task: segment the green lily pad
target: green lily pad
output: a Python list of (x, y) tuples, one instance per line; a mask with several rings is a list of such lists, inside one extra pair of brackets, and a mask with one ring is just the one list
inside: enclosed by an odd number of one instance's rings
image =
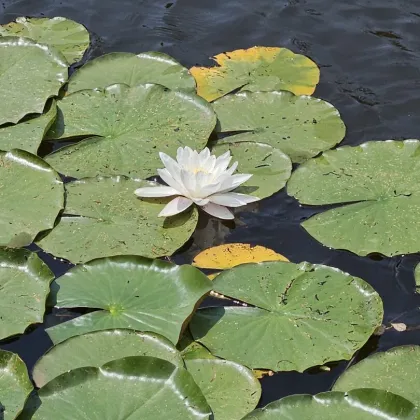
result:
[(213, 288), (216, 292), (254, 306), (250, 307), (211, 307), (198, 310), (191, 321), (190, 328), (194, 339), (200, 342), (216, 356), (237, 362), (252, 368), (262, 368), (277, 371), (297, 370), (301, 372), (312, 366), (321, 365), (331, 361), (351, 358), (355, 351), (362, 347), (377, 327), (382, 323), (383, 311), (381, 299), (371, 286), (358, 278), (331, 267), (306, 263), (297, 264), (278, 261), (254, 264), (244, 264), (220, 273), (213, 281)]
[(74, 63), (82, 59), (84, 53), (89, 46), (90, 38), (89, 33), (83, 25), (69, 19), (63, 17), (45, 18), (36, 18), (18, 17), (16, 21), (0, 26), (0, 36), (17, 36), (30, 38), (37, 42), (49, 45), (61, 52), (70, 64)]
[(255, 377), (252, 371), (243, 366), (233, 362), (225, 360), (204, 358), (206, 359), (185, 359), (186, 367), (203, 393), (214, 414), (214, 420), (240, 420), (256, 407), (261, 396), (261, 386), (259, 382)]
[(0, 297), (1, 301), (0, 312), (0, 340), (13, 335), (23, 333), (28, 326), (33, 323), (41, 323), (43, 320), (46, 299), (50, 291), (49, 287), (50, 283), (54, 278), (54, 274), (50, 271), (47, 265), (34, 253), (23, 249), (9, 250), (0, 248)]
[(317, 205), (346, 204), (312, 217), (301, 225), (316, 239), (328, 247), (346, 249), (362, 256), (375, 252), (388, 256), (411, 253), (420, 251), (420, 220), (417, 216), (420, 212), (420, 140), (406, 140), (404, 141), (371, 141), (355, 147), (346, 146), (332, 151), (326, 152), (321, 156), (307, 162), (295, 171), (289, 181), (287, 189), (289, 195), (294, 196), (302, 204)]
[(49, 106), (48, 110), (42, 115), (17, 124), (0, 128), (0, 150), (7, 151), (13, 149), (20, 149), (25, 150), (36, 155), (38, 148), (44, 137), (56, 118), (57, 112), (56, 103), (54, 99)]
[(338, 419), (347, 420), (373, 420), (377, 419), (402, 420), (417, 420), (418, 410), (413, 403), (397, 395), (385, 391), (374, 389), (357, 389), (347, 393), (337, 392), (326, 392), (315, 395), (292, 395), (271, 403), (262, 409), (258, 409), (243, 419), (246, 420), (278, 420), (282, 419), (295, 420), (312, 420), (316, 419), (329, 420), (334, 420)]
[(223, 97), (212, 104), (219, 120), (218, 131), (225, 132), (247, 130), (251, 132), (225, 138), (225, 141), (252, 141), (266, 143), (281, 150), (289, 156), (293, 162), (300, 163), (336, 145), (345, 137), (345, 126), (337, 110), (330, 103), (308, 96), (296, 96), (289, 92), (281, 91), (277, 92), (243, 92)]
[(407, 345), (393, 348), (385, 352), (381, 352), (370, 356), (349, 368), (341, 375), (334, 385), (334, 390), (339, 391), (348, 391), (357, 388), (376, 388), (384, 390), (400, 395), (405, 398), (416, 403), (420, 403), (420, 391), (418, 385), (420, 378), (420, 346)]
[(39, 44), (27, 38), (9, 37), (1, 37), (0, 42), (0, 125), (7, 123), (16, 123), (27, 114), (34, 113), (42, 113), (47, 99), (58, 94), (59, 90), (68, 77), (67, 62), (61, 53), (43, 44)]
[(134, 192), (137, 188), (157, 185), (151, 182), (121, 177), (105, 178), (99, 177), (72, 182), (66, 185), (66, 207), (58, 225), (44, 238), (37, 244), (48, 252), (67, 259), (74, 263), (84, 262), (104, 256), (127, 254), (135, 254), (153, 258), (172, 254), (188, 240), (194, 231), (198, 220), (198, 211), (193, 208), (173, 217), (167, 218), (157, 217), (169, 199), (141, 200), (135, 196)]
[(0, 350), (0, 395), (1, 405), (4, 411), (1, 414), (1, 418), (5, 420), (14, 420), (18, 414), (22, 411), (26, 400), (31, 392), (33, 388), (29, 378), (26, 366), (17, 354), (2, 350)]
[(63, 207), (64, 195), (63, 184), (58, 174), (46, 163), (40, 158), (25, 151), (15, 149), (8, 152), (0, 152), (0, 246), (17, 247), (25, 246), (31, 243), (38, 232), (52, 228), (59, 212)]
[(58, 412), (61, 419), (83, 420), (90, 419), (113, 420), (117, 419), (190, 420), (199, 420), (210, 419), (211, 411), (203, 395), (191, 376), (184, 368), (178, 367), (165, 360), (149, 357), (128, 357), (110, 362), (99, 368), (95, 367), (83, 367), (63, 374), (46, 385), (38, 392), (42, 403), (32, 420), (50, 420), (56, 418)]
[(48, 136), (57, 139), (66, 139), (76, 136), (98, 136), (86, 139), (76, 144), (65, 147), (50, 155), (45, 159), (61, 173), (78, 178), (100, 175), (125, 175), (146, 178), (156, 174), (157, 168), (162, 167), (158, 152), (164, 152), (175, 157), (177, 148), (184, 145), (200, 151), (205, 146), (216, 122), (216, 117), (211, 107), (206, 101), (194, 94), (169, 90), (163, 86), (150, 84), (131, 87), (119, 84), (110, 86), (103, 90), (92, 90), (80, 91), (65, 97), (59, 104), (60, 113)]
[(181, 355), (170, 341), (159, 335), (146, 332), (139, 332), (123, 329), (114, 329), (94, 332), (72, 337), (52, 348), (38, 360), (33, 370), (33, 377), (37, 386), (41, 387), (59, 375), (76, 368), (90, 366), (99, 367), (110, 361), (130, 356), (151, 356), (166, 360), (177, 366), (184, 366)]
[(50, 328), (47, 331), (52, 340), (56, 344), (70, 337), (100, 330), (115, 328), (126, 328), (141, 331), (148, 331), (160, 334), (177, 344), (184, 323), (194, 310), (195, 306), (211, 289), (212, 284), (203, 273), (189, 265), (179, 266), (159, 260), (151, 260), (137, 256), (117, 256), (94, 260), (86, 264), (75, 267), (55, 281), (58, 286), (56, 307), (61, 308), (87, 307), (98, 310)]
[(292, 168), (292, 164), (289, 157), (278, 149), (266, 144), (250, 142), (240, 142), (236, 143), (231, 143), (217, 144), (212, 150), (216, 155), (220, 155), (229, 150), (233, 157), (233, 161), (238, 161), (238, 172), (243, 173), (252, 174), (250, 180), (238, 187), (234, 192), (249, 194), (261, 198), (265, 198), (270, 196), (284, 187), (291, 174)]
[(160, 52), (147, 52), (136, 55), (132, 53), (115, 52), (102, 56), (90, 61), (73, 73), (69, 81), (67, 93), (72, 93), (86, 89), (103, 88), (116, 83), (121, 83), (130, 86), (135, 86), (140, 84), (151, 83), (159, 84), (174, 90), (181, 90), (193, 93), (195, 90), (195, 80), (188, 70), (177, 61), (168, 55)]

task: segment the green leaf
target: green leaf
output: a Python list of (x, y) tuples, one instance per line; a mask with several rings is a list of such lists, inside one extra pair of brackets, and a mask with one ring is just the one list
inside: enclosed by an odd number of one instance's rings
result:
[(349, 359), (368, 339), (382, 320), (383, 312), (381, 299), (371, 286), (358, 278), (331, 267), (306, 263), (297, 264), (276, 261), (254, 264), (244, 264), (220, 273), (213, 282), (213, 288), (217, 292), (243, 302), (253, 305), (253, 307), (211, 307), (198, 310), (191, 321), (190, 327), (193, 337), (209, 349), (214, 355), (237, 362), (252, 368), (262, 368), (277, 371), (297, 370), (301, 372), (312, 366), (325, 364), (330, 361)]
[(188, 265), (179, 266), (159, 260), (151, 260), (137, 256), (118, 256), (94, 260), (86, 264), (74, 267), (56, 281), (58, 287), (56, 307), (63, 308), (85, 307), (98, 310), (48, 329), (48, 333), (55, 344), (73, 336), (95, 331), (114, 328), (127, 328), (140, 331), (151, 331), (162, 335), (175, 344), (177, 343), (184, 323), (194, 310), (195, 306), (211, 289), (211, 282), (197, 269)]
[(45, 18), (36, 18), (18, 17), (16, 21), (0, 26), (0, 36), (12, 36), (27, 37), (37, 42), (49, 45), (61, 52), (70, 64), (74, 63), (81, 60), (89, 45), (90, 40), (89, 33), (83, 25), (69, 19), (63, 17)]
[(193, 208), (170, 218), (157, 217), (169, 199), (153, 199), (147, 200), (139, 199), (134, 193), (135, 189), (146, 186), (152, 186), (156, 183), (123, 177), (103, 178), (97, 178), (85, 179), (66, 184), (66, 200), (65, 215), (61, 217), (59, 224), (44, 238), (37, 244), (48, 252), (67, 259), (74, 263), (85, 262), (95, 258), (112, 255), (135, 254), (153, 258), (172, 254), (188, 240), (194, 231), (198, 220), (198, 211)]
[(110, 362), (99, 368), (95, 367), (87, 367), (76, 369), (64, 374), (50, 382), (39, 391), (42, 404), (35, 414), (32, 420), (50, 420), (56, 418), (58, 412), (61, 419), (82, 420), (90, 419), (113, 420), (120, 419), (187, 420), (210, 419), (211, 411), (203, 395), (191, 376), (184, 368), (178, 367), (165, 360), (149, 357), (128, 357)]
[(149, 84), (132, 87), (120, 84), (110, 86), (103, 90), (89, 90), (77, 92), (64, 98), (59, 104), (60, 114), (49, 134), (49, 138), (66, 139), (76, 136), (96, 136), (59, 150), (46, 158), (59, 172), (78, 178), (100, 175), (125, 175), (146, 178), (157, 174), (157, 168), (162, 167), (158, 152), (163, 152), (174, 156), (178, 147), (184, 145), (200, 151), (205, 145), (216, 123), (216, 117), (210, 105), (197, 95), (168, 90), (162, 86)]
[(329, 420), (334, 420), (338, 419), (345, 420), (373, 420), (377, 419), (402, 420), (417, 420), (418, 409), (409, 401), (399, 396), (383, 391), (375, 389), (358, 389), (347, 393), (335, 392), (326, 392), (315, 395), (292, 395), (271, 403), (262, 409), (258, 409), (243, 419), (246, 420), (278, 420), (282, 419), (297, 420), (312, 420), (316, 419)]
[(0, 395), (1, 405), (4, 409), (1, 418), (5, 420), (13, 420), (22, 410), (26, 400), (33, 388), (29, 378), (26, 366), (17, 354), (2, 350), (0, 350)]
[(9, 250), (0, 248), (0, 340), (13, 335), (23, 333), (28, 326), (33, 323), (41, 323), (43, 320), (46, 299), (50, 291), (49, 287), (50, 283), (54, 278), (54, 274), (50, 271), (47, 265), (34, 253), (23, 249)]
[(27, 38), (9, 37), (1, 37), (0, 42), (0, 125), (7, 123), (16, 123), (28, 113), (42, 113), (47, 99), (57, 94), (62, 85), (67, 79), (67, 63), (63, 55), (55, 50), (50, 48), (43, 44), (39, 44)]
[(240, 141), (250, 141), (266, 143), (281, 150), (289, 156), (293, 162), (300, 163), (324, 150), (330, 149), (344, 138), (345, 126), (337, 110), (330, 103), (308, 96), (296, 96), (289, 92), (284, 91), (280, 92), (242, 92), (232, 95), (228, 95), (214, 102), (213, 106), (219, 119), (218, 132), (225, 132), (247, 130), (251, 132), (225, 138), (224, 140), (229, 142)]
[(214, 420), (240, 420), (245, 415), (252, 411), (256, 407), (261, 396), (261, 386), (259, 382), (255, 377), (252, 371), (243, 366), (230, 361), (217, 359), (207, 359), (185, 359), (186, 367), (203, 393), (214, 414)]
[(72, 93), (81, 90), (99, 88), (105, 88), (110, 85), (120, 83), (130, 86), (134, 86), (147, 83), (153, 83), (162, 85), (170, 89), (187, 91), (192, 93), (195, 92), (195, 83), (194, 79), (187, 69), (174, 59), (166, 54), (158, 52), (147, 52), (136, 55), (131, 53), (115, 52), (114, 53), (106, 54), (88, 62), (82, 67), (74, 72), (69, 81), (68, 88), (68, 93)]
[(217, 144), (212, 150), (216, 155), (220, 155), (229, 150), (233, 157), (233, 161), (238, 161), (238, 172), (243, 173), (252, 174), (252, 178), (234, 191), (236, 192), (248, 194), (261, 198), (265, 198), (270, 196), (284, 187), (291, 174), (292, 168), (292, 164), (289, 157), (279, 150), (266, 144), (250, 142), (240, 142), (236, 143), (231, 143)]
[(56, 118), (57, 113), (57, 109), (55, 100), (52, 100), (48, 110), (38, 117), (33, 118), (17, 124), (0, 128), (0, 150), (7, 151), (13, 149), (20, 149), (25, 150), (36, 155), (38, 148), (44, 137)]
[(376, 388), (388, 391), (399, 395), (416, 403), (420, 403), (420, 391), (418, 386), (420, 379), (420, 346), (407, 345), (393, 348), (387, 351), (374, 354), (361, 361), (348, 369), (342, 374), (334, 385), (334, 390), (339, 391), (348, 391), (357, 388)]
[(317, 205), (346, 204), (312, 217), (306, 221), (302, 225), (309, 233), (326, 246), (334, 248), (347, 249), (361, 256), (376, 252), (389, 256), (416, 252), (420, 251), (420, 220), (417, 216), (420, 212), (420, 184), (418, 180), (420, 173), (420, 143), (417, 139), (403, 141), (371, 141), (355, 147), (346, 146), (326, 153), (305, 163), (294, 172), (287, 186), (288, 194), (294, 196), (302, 204)]
[(63, 207), (64, 195), (63, 184), (58, 174), (46, 163), (40, 158), (25, 151), (15, 149), (8, 152), (0, 152), (0, 246), (21, 247), (30, 244), (38, 232), (52, 228), (59, 212)]
[(39, 359), (33, 370), (33, 377), (37, 386), (41, 387), (56, 377), (68, 371), (81, 367), (91, 366), (98, 367), (110, 361), (130, 356), (151, 356), (166, 360), (177, 366), (184, 367), (182, 357), (170, 341), (159, 335), (146, 332), (139, 332), (123, 329), (114, 329), (110, 330), (98, 331), (70, 338), (54, 347)]

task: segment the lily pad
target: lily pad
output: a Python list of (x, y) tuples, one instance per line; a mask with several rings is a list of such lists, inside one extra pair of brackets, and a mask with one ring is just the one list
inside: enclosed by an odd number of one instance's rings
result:
[(270, 196), (283, 188), (290, 177), (292, 170), (292, 164), (290, 158), (280, 150), (266, 144), (251, 142), (240, 142), (236, 143), (229, 143), (219, 144), (212, 148), (212, 152), (217, 155), (230, 151), (234, 161), (238, 161), (238, 172), (252, 174), (250, 179), (235, 190), (235, 192), (243, 193), (258, 197), (262, 199)]
[(184, 366), (181, 355), (170, 341), (159, 335), (146, 332), (139, 332), (123, 329), (113, 329), (111, 330), (98, 331), (70, 338), (52, 348), (38, 360), (33, 371), (33, 377), (37, 386), (41, 387), (59, 375), (76, 368), (90, 366), (99, 367), (110, 361), (130, 356), (151, 356), (166, 360), (177, 366)]
[(407, 345), (393, 348), (385, 352), (381, 352), (370, 356), (349, 368), (338, 379), (334, 386), (334, 390), (339, 391), (348, 391), (357, 388), (377, 388), (397, 394), (405, 398), (418, 404), (420, 401), (420, 391), (418, 385), (420, 378), (420, 346)]
[(295, 54), (286, 48), (270, 47), (252, 47), (219, 54), (213, 58), (219, 66), (209, 68), (203, 67), (194, 67), (190, 70), (197, 82), (197, 93), (209, 101), (217, 99), (237, 89), (251, 91), (263, 91), (286, 90), (298, 95), (312, 95), (319, 80), (320, 72), (316, 64), (308, 58), (299, 54)]
[(198, 420), (210, 419), (211, 411), (203, 395), (191, 376), (184, 368), (178, 367), (165, 360), (149, 357), (128, 357), (110, 362), (99, 368), (95, 367), (85, 367), (73, 370), (60, 376), (47, 384), (38, 392), (42, 403), (32, 420), (52, 420), (60, 413), (60, 418), (76, 420), (96, 419), (111, 420), (120, 419), (187, 420)]
[(135, 254), (153, 258), (172, 254), (188, 240), (194, 231), (198, 220), (198, 212), (194, 208), (175, 216), (168, 218), (157, 217), (169, 199), (139, 200), (134, 193), (135, 189), (146, 186), (153, 186), (157, 184), (151, 182), (121, 177), (106, 178), (98, 177), (76, 181), (66, 184), (66, 207), (58, 225), (44, 238), (37, 244), (48, 252), (67, 259), (74, 263), (84, 262), (104, 256), (127, 254)]
[(86, 89), (103, 88), (116, 83), (121, 83), (131, 86), (147, 83), (153, 83), (162, 85), (170, 89), (187, 91), (192, 93), (195, 92), (195, 80), (189, 72), (187, 68), (183, 67), (180, 63), (168, 55), (160, 52), (147, 52), (136, 55), (132, 53), (116, 52), (107, 54), (90, 61), (73, 73), (69, 81), (67, 93), (71, 93)]
[(59, 212), (63, 207), (64, 195), (63, 184), (58, 174), (46, 163), (40, 158), (25, 151), (15, 149), (8, 152), (0, 152), (0, 246), (17, 247), (25, 246), (31, 243), (38, 232), (52, 228)]
[(302, 204), (315, 205), (346, 204), (312, 217), (301, 225), (316, 239), (328, 247), (346, 249), (362, 256), (375, 252), (388, 256), (411, 253), (420, 251), (420, 220), (417, 216), (420, 211), (420, 140), (406, 140), (404, 141), (371, 141), (355, 147), (346, 146), (326, 153), (304, 164), (295, 171), (290, 180), (287, 188), (288, 194), (294, 196)]
[(13, 149), (20, 149), (25, 150), (36, 155), (38, 148), (44, 137), (56, 118), (57, 113), (57, 109), (55, 100), (52, 100), (47, 111), (42, 115), (17, 124), (0, 128), (0, 150), (7, 151)]
[(47, 265), (34, 253), (23, 249), (9, 250), (0, 248), (0, 297), (1, 301), (0, 312), (0, 340), (13, 335), (23, 333), (28, 326), (33, 323), (41, 323), (43, 320), (46, 299), (50, 291), (49, 287), (50, 283), (54, 278), (54, 274), (50, 271)]
[(0, 350), (0, 393), (1, 405), (4, 410), (1, 414), (1, 418), (5, 420), (14, 420), (18, 414), (22, 411), (26, 400), (33, 389), (31, 382), (29, 378), (26, 366), (17, 354), (2, 350)]
[(177, 343), (184, 323), (194, 310), (195, 306), (211, 289), (211, 282), (197, 269), (188, 265), (179, 266), (159, 260), (151, 260), (137, 256), (118, 256), (94, 260), (86, 264), (74, 267), (56, 281), (58, 287), (56, 307), (61, 308), (87, 307), (97, 310), (46, 330), (53, 341), (56, 344), (70, 337), (95, 331), (113, 328), (126, 328), (134, 330), (155, 332), (166, 337), (175, 344)]
[(227, 142), (249, 141), (265, 143), (279, 149), (288, 155), (294, 163), (300, 163), (336, 145), (345, 137), (345, 126), (338, 111), (330, 103), (308, 96), (296, 96), (289, 92), (282, 91), (280, 92), (242, 92), (224, 97), (214, 102), (213, 106), (219, 120), (219, 124), (217, 128), (218, 132), (244, 131), (246, 130), (250, 132), (224, 138)]
[(217, 356), (243, 364), (251, 368), (261, 368), (276, 371), (296, 370), (301, 372), (310, 367), (342, 359), (350, 359), (356, 350), (362, 347), (377, 327), (382, 324), (383, 310), (381, 299), (371, 286), (358, 278), (331, 267), (306, 263), (296, 264), (278, 261), (254, 264), (244, 264), (219, 274), (213, 282), (213, 289), (217, 292), (253, 306), (249, 307), (211, 307), (198, 310), (191, 321), (190, 326), (193, 337)]
[(258, 409), (243, 419), (246, 420), (278, 420), (282, 419), (295, 420), (311, 420), (315, 419), (330, 420), (334, 420), (338, 419), (345, 420), (373, 420), (377, 419), (402, 420), (417, 420), (418, 410), (413, 403), (397, 395), (385, 391), (374, 389), (357, 389), (347, 393), (337, 392), (326, 392), (315, 395), (292, 395), (271, 403), (262, 409)]
[(252, 411), (256, 407), (261, 396), (261, 385), (250, 370), (243, 366), (233, 362), (225, 360), (204, 358), (206, 359), (187, 359), (185, 362), (188, 370), (203, 393), (214, 414), (214, 420), (240, 420), (245, 415)]
[(43, 44), (37, 43), (27, 38), (9, 37), (0, 37), (0, 125), (7, 123), (16, 123), (27, 114), (34, 113), (42, 113), (47, 99), (58, 94), (59, 90), (68, 77), (67, 63), (65, 57), (57, 51)]
[(177, 148), (184, 145), (199, 150), (205, 146), (216, 122), (216, 117), (210, 105), (195, 94), (169, 90), (163, 86), (150, 84), (131, 87), (120, 84), (110, 86), (103, 90), (90, 90), (80, 91), (65, 97), (59, 104), (60, 113), (48, 136), (52, 138), (62, 140), (77, 136), (95, 136), (70, 146), (65, 147), (45, 158), (61, 173), (78, 178), (100, 175), (124, 175), (145, 178), (155, 175), (162, 165), (158, 152), (164, 152), (175, 157)]
[(37, 42), (49, 45), (61, 52), (70, 64), (74, 63), (82, 59), (84, 53), (89, 46), (90, 38), (89, 33), (85, 27), (79, 23), (63, 17), (45, 18), (36, 18), (18, 17), (16, 21), (0, 26), (0, 36), (12, 36), (27, 37)]

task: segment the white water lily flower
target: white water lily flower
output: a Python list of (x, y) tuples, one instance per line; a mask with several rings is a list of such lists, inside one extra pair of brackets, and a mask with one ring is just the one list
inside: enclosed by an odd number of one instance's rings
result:
[(212, 155), (207, 147), (199, 153), (188, 147), (182, 148), (177, 149), (177, 161), (164, 153), (158, 153), (165, 167), (164, 169), (158, 169), (158, 173), (162, 179), (169, 186), (146, 187), (135, 190), (135, 194), (140, 197), (162, 197), (177, 196), (165, 206), (158, 216), (166, 217), (181, 213), (195, 203), (209, 214), (222, 219), (234, 219), (233, 213), (225, 207), (239, 207), (259, 200), (259, 198), (243, 194), (232, 192), (238, 186), (250, 179), (252, 174), (233, 174), (239, 162), (235, 162), (229, 169), (229, 164), (232, 158), (229, 151), (218, 157)]

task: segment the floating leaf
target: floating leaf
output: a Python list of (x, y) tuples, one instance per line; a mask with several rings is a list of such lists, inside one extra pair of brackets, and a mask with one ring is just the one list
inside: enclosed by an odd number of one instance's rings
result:
[(288, 194), (298, 199), (301, 204), (318, 205), (347, 204), (312, 217), (306, 221), (302, 225), (309, 233), (326, 246), (334, 248), (347, 249), (361, 256), (376, 252), (389, 256), (416, 252), (420, 251), (420, 220), (417, 216), (420, 211), (420, 143), (417, 139), (403, 141), (371, 141), (355, 147), (347, 146), (325, 153), (318, 158), (310, 160), (295, 171), (288, 184)]
[(0, 36), (14, 36), (27, 37), (37, 42), (50, 45), (62, 53), (70, 64), (74, 63), (82, 59), (85, 51), (89, 46), (90, 39), (88, 30), (82, 25), (69, 19), (63, 17), (45, 18), (36, 18), (18, 17), (16, 21), (0, 26)]
[(157, 168), (163, 167), (158, 152), (165, 152), (173, 157), (178, 147), (184, 145), (199, 150), (205, 146), (216, 122), (216, 117), (210, 105), (197, 95), (168, 90), (162, 86), (149, 84), (132, 87), (120, 84), (110, 86), (103, 90), (89, 90), (77, 92), (64, 98), (59, 104), (60, 114), (49, 134), (50, 138), (66, 139), (76, 136), (95, 136), (59, 150), (46, 158), (59, 172), (78, 178), (100, 175), (125, 175), (146, 178), (157, 174)]
[(63, 206), (64, 194), (62, 181), (57, 173), (46, 163), (41, 159), (25, 151), (15, 149), (8, 152), (0, 152), (0, 246), (19, 247), (30, 244), (38, 232), (52, 228), (57, 215)]
[(1, 37), (0, 42), (0, 125), (6, 123), (16, 123), (28, 113), (42, 113), (47, 99), (57, 94), (61, 86), (67, 79), (67, 63), (64, 57), (57, 51), (49, 48), (45, 45), (37, 43), (27, 38), (9, 37)]
[(134, 86), (146, 83), (154, 83), (162, 85), (170, 89), (195, 92), (195, 83), (194, 79), (187, 69), (174, 59), (166, 54), (158, 52), (147, 52), (136, 55), (131, 53), (115, 52), (102, 56), (90, 61), (73, 73), (70, 79), (67, 92), (70, 93), (86, 89), (103, 88), (116, 83), (121, 83), (130, 86)]
[(13, 420), (20, 413), (24, 406), (26, 400), (33, 388), (25, 365), (18, 355), (4, 350), (0, 350), (0, 395), (1, 405), (4, 410), (1, 414), (1, 418), (5, 420)]
[(151, 331), (162, 335), (177, 344), (183, 324), (193, 311), (198, 301), (211, 290), (211, 282), (197, 269), (188, 265), (179, 266), (159, 260), (151, 260), (137, 256), (119, 256), (94, 260), (86, 264), (74, 267), (56, 281), (59, 287), (56, 306), (62, 308), (87, 307), (97, 310), (46, 330), (55, 344), (71, 337), (89, 332), (113, 328), (127, 328), (140, 331)]
[(420, 290), (420, 264), (417, 264), (415, 268), (415, 274), (414, 272), (415, 277), (415, 281), (417, 292), (419, 292)]
[(226, 96), (212, 103), (219, 120), (218, 131), (225, 132), (247, 130), (252, 132), (227, 137), (223, 140), (228, 142), (249, 141), (267, 143), (289, 155), (292, 161), (300, 163), (322, 151), (332, 148), (343, 139), (345, 132), (345, 126), (338, 112), (330, 103), (308, 96), (296, 96), (289, 92), (243, 92)]
[(64, 374), (45, 385), (39, 392), (42, 403), (32, 420), (50, 420), (56, 418), (58, 412), (61, 419), (83, 420), (90, 419), (121, 419), (186, 420), (198, 420), (210, 419), (211, 411), (203, 395), (191, 376), (184, 368), (178, 367), (165, 360), (149, 357), (128, 357), (110, 362), (99, 368), (95, 367), (83, 367)]
[(420, 391), (418, 385), (420, 378), (420, 346), (407, 345), (393, 348), (387, 351), (374, 354), (354, 365), (345, 371), (339, 378), (334, 386), (334, 390), (339, 391), (348, 391), (357, 388), (365, 387), (382, 389), (402, 396), (407, 399), (417, 403), (420, 401)]
[(20, 149), (25, 150), (36, 155), (38, 148), (44, 137), (56, 118), (57, 112), (56, 102), (53, 100), (49, 106), (49, 109), (42, 115), (17, 124), (0, 128), (0, 150), (7, 151), (13, 149)]
[(320, 72), (316, 64), (311, 60), (303, 55), (295, 54), (286, 48), (268, 47), (252, 47), (219, 54), (213, 58), (219, 66), (210, 68), (202, 67), (194, 67), (190, 70), (197, 82), (197, 93), (209, 101), (217, 99), (237, 89), (249, 91), (265, 91), (286, 90), (292, 92), (296, 95), (312, 95), (319, 80)]
[(50, 282), (54, 279), (54, 275), (49, 269), (47, 265), (34, 253), (23, 249), (9, 250), (0, 248), (0, 298), (1, 302), (0, 311), (0, 340), (13, 335), (23, 333), (30, 324), (35, 323), (42, 322), (45, 309), (45, 302), (50, 290), (49, 288)]
[(291, 174), (292, 168), (292, 164), (289, 157), (278, 149), (266, 144), (250, 142), (240, 142), (236, 143), (227, 143), (215, 145), (212, 150), (214, 154), (220, 155), (229, 150), (233, 157), (233, 161), (238, 161), (238, 172), (242, 173), (253, 174), (250, 179), (235, 190), (235, 192), (243, 193), (258, 197), (262, 199), (270, 196), (284, 187)]
[(85, 179), (66, 184), (66, 200), (65, 215), (61, 217), (59, 224), (44, 238), (37, 244), (45, 250), (53, 254), (67, 259), (75, 263), (84, 262), (104, 256), (127, 254), (135, 254), (153, 258), (160, 256), (171, 255), (189, 239), (195, 229), (198, 218), (198, 212), (194, 208), (175, 216), (168, 218), (157, 217), (169, 199), (141, 200), (135, 196), (134, 192), (136, 188), (155, 185), (155, 183), (122, 177), (104, 178), (99, 177)]
[(402, 420), (413, 420), (417, 419), (418, 411), (414, 404), (398, 395), (375, 389), (358, 389), (347, 393), (337, 392), (326, 392), (315, 395), (292, 395), (271, 403), (261, 409), (257, 409), (242, 420), (277, 420), (281, 419), (296, 420), (311, 420), (315, 419), (330, 420), (334, 420), (338, 419), (345, 420), (373, 420), (377, 419)]
[(151, 356), (166, 360), (177, 366), (184, 367), (182, 357), (170, 341), (159, 335), (146, 332), (139, 332), (121, 329), (98, 331), (70, 338), (54, 347), (38, 360), (33, 371), (33, 377), (37, 386), (41, 387), (59, 375), (76, 368), (90, 366), (98, 367), (110, 361), (130, 356)]
[(262, 368), (277, 371), (296, 370), (301, 372), (312, 366), (325, 364), (326, 362), (350, 358), (367, 340), (382, 321), (383, 311), (381, 299), (371, 286), (362, 280), (334, 268), (306, 263), (297, 264), (276, 261), (256, 264), (244, 264), (219, 274), (213, 282), (214, 291), (252, 305), (254, 307), (211, 307), (198, 310), (191, 321), (190, 328), (194, 339), (206, 346), (214, 355), (243, 364), (252, 368)]
[(214, 414), (214, 420), (240, 420), (245, 415), (252, 411), (256, 407), (261, 396), (261, 386), (258, 380), (254, 376), (252, 371), (243, 366), (230, 361), (217, 359), (187, 359), (185, 362), (188, 370), (203, 393)]

